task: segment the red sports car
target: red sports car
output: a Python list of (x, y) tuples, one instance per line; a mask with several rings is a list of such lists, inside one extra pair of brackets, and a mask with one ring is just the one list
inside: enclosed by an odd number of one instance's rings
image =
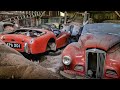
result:
[(60, 33), (58, 34), (57, 32), (56, 36), (52, 31), (42, 29), (34, 28), (22, 28), (13, 32), (2, 34), (0, 35), (0, 39), (4, 41), (7, 45), (15, 49), (20, 52), (25, 52), (29, 54), (36, 54), (45, 52), (49, 50), (53, 50), (54, 51), (58, 48), (60, 48), (67, 45), (68, 43), (68, 39), (70, 35), (69, 33), (64, 32), (56, 31)]
[(120, 78), (120, 24), (110, 23), (96, 23), (92, 24), (88, 24), (84, 26), (83, 30), (78, 42), (75, 42), (70, 44), (66, 47), (62, 53), (62, 61), (64, 65), (64, 70), (62, 70), (61, 69), (60, 74), (67, 78), (74, 79), (85, 79), (89, 78), (94, 79), (111, 79)]

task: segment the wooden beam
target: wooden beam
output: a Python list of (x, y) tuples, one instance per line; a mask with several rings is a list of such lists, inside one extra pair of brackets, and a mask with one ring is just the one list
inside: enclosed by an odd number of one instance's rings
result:
[(120, 13), (119, 15), (118, 11), (115, 11), (115, 13), (116, 13), (118, 17), (120, 17)]

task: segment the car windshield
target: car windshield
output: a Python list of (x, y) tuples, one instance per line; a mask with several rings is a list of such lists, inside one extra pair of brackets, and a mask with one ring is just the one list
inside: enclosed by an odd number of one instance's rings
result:
[(120, 36), (120, 24), (110, 23), (95, 23), (93, 24), (88, 24), (84, 26), (82, 33), (82, 36), (84, 34), (91, 33), (95, 33), (108, 34), (116, 35)]

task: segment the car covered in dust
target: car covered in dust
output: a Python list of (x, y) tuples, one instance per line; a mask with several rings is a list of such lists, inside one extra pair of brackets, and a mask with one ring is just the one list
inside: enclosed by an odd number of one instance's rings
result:
[(65, 77), (67, 78), (74, 79), (112, 79), (120, 78), (120, 24), (110, 23), (96, 23), (92, 24), (86, 24), (84, 27), (78, 42), (75, 42), (70, 44), (63, 50), (62, 55), (62, 60), (64, 67), (64, 69), (60, 71), (60, 74)]
[(63, 32), (59, 33), (59, 35), (55, 35), (54, 32), (48, 30), (35, 28), (21, 28), (19, 29), (9, 33), (5, 33), (0, 35), (0, 39), (6, 43), (6, 44), (12, 48), (13, 48), (20, 52), (24, 52), (30, 54), (35, 54), (44, 53), (44, 52), (52, 50), (52, 51), (56, 51), (57, 49), (67, 45), (68, 43), (69, 33)]

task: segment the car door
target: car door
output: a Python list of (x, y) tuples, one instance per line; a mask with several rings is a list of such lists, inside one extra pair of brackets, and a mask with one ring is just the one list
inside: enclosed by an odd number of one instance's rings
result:
[(61, 32), (57, 37), (56, 35), (57, 39), (56, 40), (57, 44), (57, 48), (63, 47), (63, 46), (67, 45), (69, 36), (70, 35), (66, 32)]

